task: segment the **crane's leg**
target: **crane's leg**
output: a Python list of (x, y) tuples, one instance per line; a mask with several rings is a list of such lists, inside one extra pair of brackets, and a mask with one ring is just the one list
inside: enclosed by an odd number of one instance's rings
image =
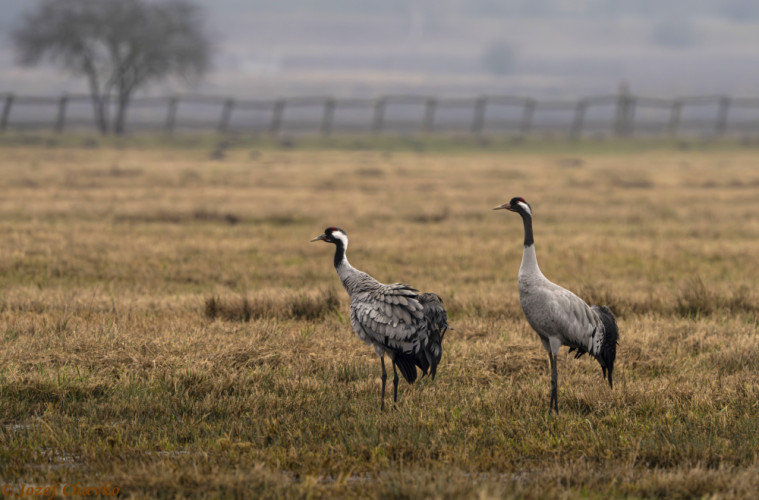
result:
[(393, 381), (394, 399), (394, 403), (397, 403), (397, 394), (398, 384), (399, 378), (397, 373), (396, 364), (394, 360), (393, 363), (393, 368), (394, 376)]
[(557, 358), (559, 350), (561, 346), (561, 341), (555, 337), (551, 337), (548, 339), (541, 337), (541, 341), (549, 356), (551, 371), (551, 394), (549, 404), (549, 411), (554, 410), (558, 415), (558, 393), (557, 388), (558, 384), (557, 365)]
[(558, 415), (558, 407), (557, 384), (557, 356), (553, 353), (549, 353), (551, 368), (551, 398), (549, 404), (549, 413), (552, 408)]
[(384, 410), (384, 406), (385, 392), (387, 375), (384, 360), (384, 354), (380, 356), (382, 372), (381, 379), (382, 383), (381, 398), (381, 411)]

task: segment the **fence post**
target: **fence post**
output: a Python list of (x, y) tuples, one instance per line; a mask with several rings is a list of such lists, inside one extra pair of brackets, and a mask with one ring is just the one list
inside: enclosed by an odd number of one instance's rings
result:
[(520, 134), (523, 138), (530, 134), (532, 128), (532, 124), (536, 103), (537, 102), (533, 99), (530, 98), (525, 100), (524, 105), (522, 120), (520, 128)]
[(475, 135), (481, 135), (484, 129), (485, 116), (487, 104), (487, 96), (481, 96), (476, 99), (474, 109), (473, 119), (471, 127), (471, 133)]
[(373, 134), (381, 134), (383, 129), (385, 116), (386, 99), (385, 95), (381, 97), (379, 97), (375, 103), (375, 111), (373, 121)]
[(624, 109), (625, 103), (624, 92), (626, 91), (626, 87), (623, 84), (620, 88), (620, 91), (617, 100), (616, 113), (614, 125), (615, 136), (621, 136), (623, 132), (623, 122), (625, 113)]
[(177, 111), (179, 99), (177, 96), (173, 96), (168, 100), (167, 116), (165, 126), (165, 132), (170, 134), (174, 132)]
[(434, 130), (435, 120), (435, 116), (437, 101), (435, 97), (428, 97), (425, 102), (425, 111), (423, 128), (424, 132), (428, 133), (432, 133)]
[(218, 125), (218, 133), (224, 133), (227, 131), (232, 113), (234, 108), (235, 103), (235, 99), (227, 99), (224, 103), (222, 110), (221, 116)]
[(672, 104), (672, 108), (671, 112), (670, 121), (668, 127), (668, 132), (671, 137), (677, 137), (678, 130), (680, 123), (681, 114), (683, 103), (681, 99), (675, 99)]
[(59, 100), (58, 107), (58, 111), (55, 128), (58, 133), (62, 133), (64, 131), (65, 125), (66, 109), (68, 100), (68, 96), (64, 93)]
[(570, 140), (577, 140), (581, 138), (584, 119), (585, 114), (587, 106), (587, 101), (584, 99), (580, 99), (577, 103), (575, 110), (575, 115), (570, 130)]
[(285, 99), (279, 99), (274, 102), (272, 110), (272, 116), (269, 128), (269, 133), (274, 136), (278, 135), (281, 129), (282, 123), (282, 119), (286, 102)]
[(326, 97), (324, 104), (324, 108), (322, 121), (321, 128), (321, 132), (323, 136), (327, 137), (331, 135), (335, 109), (336, 103), (335, 99), (330, 97)]
[(616, 135), (621, 137), (627, 135), (629, 130), (630, 110), (631, 100), (627, 85), (623, 83), (620, 88), (617, 104), (615, 127)]
[(631, 136), (635, 134), (635, 112), (636, 108), (637, 100), (636, 96), (628, 94), (627, 99), (627, 114), (625, 118), (625, 135)]
[(724, 136), (725, 132), (726, 132), (728, 116), (730, 104), (730, 97), (726, 96), (720, 97), (719, 107), (716, 125), (716, 132), (718, 136)]
[(6, 96), (2, 114), (0, 117), (0, 132), (5, 131), (7, 127), (9, 119), (11, 109), (14, 99), (14, 94), (7, 94)]

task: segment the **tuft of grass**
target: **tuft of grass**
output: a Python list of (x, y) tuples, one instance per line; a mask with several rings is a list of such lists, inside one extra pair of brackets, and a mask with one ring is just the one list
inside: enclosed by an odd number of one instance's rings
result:
[(755, 314), (759, 308), (751, 295), (750, 289), (745, 284), (733, 289), (728, 293), (721, 294), (706, 285), (701, 277), (690, 278), (678, 293), (675, 308), (675, 313), (684, 318), (696, 318), (708, 316), (718, 313), (735, 314)]
[(340, 304), (336, 291), (332, 287), (317, 293), (300, 292), (296, 293), (282, 291), (278, 293), (263, 293), (251, 296), (244, 294), (237, 296), (224, 296), (214, 295), (206, 298), (204, 302), (204, 316), (210, 320), (221, 319), (227, 321), (237, 321), (248, 322), (255, 319), (276, 319), (317, 320), (336, 313)]
[(717, 299), (714, 293), (707, 288), (701, 278), (697, 277), (689, 280), (688, 284), (683, 287), (678, 295), (675, 311), (681, 316), (687, 318), (697, 318), (703, 316), (709, 316), (717, 310)]
[(221, 213), (205, 210), (207, 209), (197, 208), (190, 213), (170, 212), (166, 212), (162, 211), (157, 213), (143, 214), (120, 214), (114, 217), (115, 222), (144, 223), (163, 223), (180, 224), (194, 222), (220, 222), (226, 224), (233, 225), (239, 223), (241, 219), (238, 215), (229, 212)]
[(439, 213), (418, 213), (413, 215), (408, 218), (414, 222), (423, 224), (436, 223), (440, 223), (446, 221), (450, 216), (449, 210), (447, 208), (443, 208)]

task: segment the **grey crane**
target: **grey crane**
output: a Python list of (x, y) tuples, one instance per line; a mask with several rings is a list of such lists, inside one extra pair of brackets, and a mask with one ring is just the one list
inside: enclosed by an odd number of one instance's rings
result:
[(576, 350), (576, 359), (587, 352), (598, 361), (602, 369), (602, 375), (613, 389), (613, 371), (619, 332), (614, 315), (607, 306), (589, 306), (575, 294), (549, 281), (541, 272), (537, 262), (534, 244), (532, 224), (532, 211), (530, 205), (522, 197), (514, 197), (508, 202), (493, 208), (493, 210), (503, 209), (518, 213), (522, 217), (524, 228), (524, 243), (523, 254), (518, 276), (518, 283), (520, 302), (527, 320), (530, 325), (537, 333), (550, 358), (551, 374), (551, 395), (548, 409), (558, 411), (557, 382), (557, 356), (561, 345), (568, 345), (571, 351)]
[(385, 353), (391, 359), (393, 368), (393, 400), (397, 403), (398, 369), (409, 384), (417, 379), (417, 365), (426, 376), (429, 369), (433, 380), (442, 356), (442, 340), (448, 328), (447, 314), (440, 297), (433, 293), (423, 293), (403, 283), (382, 284), (369, 275), (352, 267), (346, 256), (348, 237), (344, 231), (336, 227), (329, 227), (320, 235), (311, 240), (335, 244), (334, 267), (351, 300), (350, 311), (351, 324), (357, 336), (367, 344), (372, 345), (381, 362), (382, 398), (381, 409), (384, 409), (385, 390), (387, 376), (384, 359)]

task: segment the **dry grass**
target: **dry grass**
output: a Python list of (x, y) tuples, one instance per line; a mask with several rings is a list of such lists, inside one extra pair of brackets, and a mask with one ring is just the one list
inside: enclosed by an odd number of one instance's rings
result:
[[(759, 275), (759, 176), (753, 152), (737, 150), (543, 153), (463, 151), (388, 152), (230, 148), (221, 162), (200, 149), (25, 147), (4, 146), (0, 167), (0, 451), (0, 483), (117, 485), (125, 496), (370, 497), (375, 498), (716, 497), (752, 498), (759, 488), (759, 354), (757, 282)], [(329, 225), (339, 225), (351, 235), (350, 262), (386, 282), (403, 281), (443, 296), (456, 330), (447, 335), (438, 378), (400, 387), (399, 404), (379, 413), (379, 361), (350, 331), (346, 297), (331, 266), (332, 247), (308, 241)], [(620, 316), (621, 340), (614, 391), (603, 385), (597, 363), (560, 357), (560, 417), (549, 417), (547, 357), (521, 315), (516, 288), (522, 237), (519, 217), (489, 209), (514, 195), (522, 195), (533, 205), (538, 257), (546, 275), (592, 301), (609, 304)]]

